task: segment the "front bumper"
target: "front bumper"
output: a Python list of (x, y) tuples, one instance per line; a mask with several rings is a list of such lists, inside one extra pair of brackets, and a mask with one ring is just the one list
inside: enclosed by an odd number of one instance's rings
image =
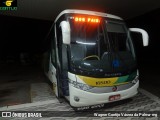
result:
[[(71, 106), (76, 107), (80, 107), (93, 105), (107, 103), (111, 102), (110, 100), (109, 102), (109, 97), (115, 95), (120, 94), (121, 98), (118, 100), (126, 99), (132, 97), (138, 93), (138, 90), (137, 90), (139, 86), (139, 81), (138, 79), (137, 83), (130, 88), (125, 90), (115, 92), (107, 93), (94, 93), (88, 92), (78, 89), (74, 87), (70, 84), (69, 85), (70, 102)], [(76, 97), (80, 98), (78, 102), (73, 99)]]

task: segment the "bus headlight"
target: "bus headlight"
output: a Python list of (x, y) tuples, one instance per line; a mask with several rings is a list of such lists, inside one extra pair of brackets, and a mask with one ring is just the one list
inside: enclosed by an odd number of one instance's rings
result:
[(75, 87), (82, 90), (86, 91), (93, 88), (93, 87), (86, 84), (81, 83), (74, 81), (70, 80), (69, 82)]

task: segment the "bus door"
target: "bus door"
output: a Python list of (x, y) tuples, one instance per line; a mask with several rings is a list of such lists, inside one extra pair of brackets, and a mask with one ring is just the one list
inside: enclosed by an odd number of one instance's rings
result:
[(62, 30), (61, 26), (58, 25), (57, 28), (56, 33), (57, 31), (57, 50), (58, 50), (57, 54), (58, 52), (57, 56), (58, 60), (56, 61), (58, 61), (57, 66), (57, 77), (59, 78), (57, 78), (59, 85), (59, 91), (60, 95), (65, 96), (69, 96), (68, 78), (68, 61), (67, 48), (67, 44), (64, 44), (62, 40), (62, 39), (64, 36), (62, 34)]
[(53, 88), (54, 92), (57, 97), (68, 96), (69, 92), (68, 91), (68, 76), (67, 78), (68, 71), (68, 67), (67, 50), (67, 45), (63, 44), (62, 39), (62, 31), (60, 27), (58, 25), (57, 29), (55, 25), (55, 36), (54, 40), (50, 40), (52, 41), (51, 44), (51, 54), (50, 71), (50, 79), (53, 84)]
[(56, 48), (57, 50), (56, 43), (56, 33), (55, 29), (56, 31), (55, 27), (51, 33), (53, 33), (51, 40), (51, 44), (50, 55), (50, 60), (49, 71), (48, 76), (53, 85), (52, 88), (53, 86), (53, 92), (55, 93), (56, 97), (59, 97), (59, 90), (58, 85), (59, 87), (57, 79), (58, 78), (57, 75), (57, 71), (58, 73), (57, 68), (58, 64), (57, 61), (58, 63), (57, 58), (57, 52)]

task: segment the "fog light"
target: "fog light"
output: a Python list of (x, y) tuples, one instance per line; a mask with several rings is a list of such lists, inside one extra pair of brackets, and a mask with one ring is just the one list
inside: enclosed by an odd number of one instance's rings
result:
[(80, 99), (76, 96), (74, 96), (74, 100), (77, 102), (79, 102)]

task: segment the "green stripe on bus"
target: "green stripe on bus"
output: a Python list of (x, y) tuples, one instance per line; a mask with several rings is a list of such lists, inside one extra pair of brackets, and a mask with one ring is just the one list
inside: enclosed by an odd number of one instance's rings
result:
[(129, 76), (130, 75), (126, 75), (126, 76), (119, 77), (117, 81), (116, 80), (115, 84), (126, 82), (127, 82), (127, 80)]

